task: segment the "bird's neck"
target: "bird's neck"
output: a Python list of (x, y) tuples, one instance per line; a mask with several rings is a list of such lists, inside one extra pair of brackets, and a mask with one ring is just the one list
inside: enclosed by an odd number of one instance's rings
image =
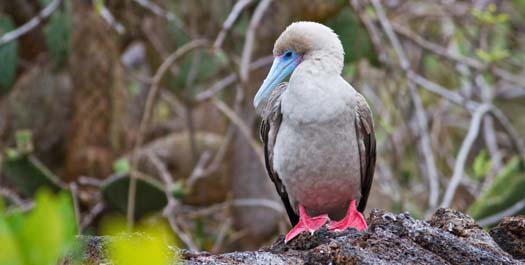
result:
[[(295, 69), (290, 78), (290, 86), (299, 88), (303, 87), (301, 90), (307, 89), (303, 86), (307, 85), (310, 89), (320, 89), (328, 81), (341, 78), (342, 63), (332, 59), (328, 56), (313, 55), (305, 58)], [(319, 85), (314, 85), (315, 83), (319, 83)]]
[(281, 101), (283, 114), (293, 118), (299, 122), (306, 123), (315, 122), (319, 123), (324, 121), (331, 120), (344, 110), (346, 104), (340, 97), (347, 97), (351, 91), (344, 88), (344, 81), (338, 73), (332, 73), (309, 68), (302, 69), (298, 66), (292, 75), (286, 91)]

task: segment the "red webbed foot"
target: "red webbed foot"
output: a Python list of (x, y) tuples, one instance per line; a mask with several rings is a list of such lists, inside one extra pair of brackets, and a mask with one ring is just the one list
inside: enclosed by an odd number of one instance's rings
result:
[(338, 221), (331, 221), (329, 224), (329, 230), (334, 231), (341, 231), (345, 230), (350, 227), (359, 230), (363, 230), (367, 229), (367, 225), (365, 220), (363, 216), (356, 208), (355, 201), (351, 201), (345, 217)]
[(289, 232), (285, 237), (285, 243), (286, 243), (297, 236), (303, 232), (307, 232), (312, 233), (317, 230), (329, 221), (328, 215), (326, 214), (321, 215), (314, 217), (310, 217), (307, 213), (305, 207), (299, 204), (299, 221)]

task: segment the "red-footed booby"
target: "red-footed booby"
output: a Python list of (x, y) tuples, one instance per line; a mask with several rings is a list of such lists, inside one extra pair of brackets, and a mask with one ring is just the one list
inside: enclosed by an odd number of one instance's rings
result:
[[(254, 99), (254, 106), (262, 117), (261, 136), (264, 146), (267, 170), (284, 204), (293, 227), (284, 239), (287, 242), (305, 230), (311, 233), (327, 223), (330, 230), (344, 230), (351, 227), (361, 230), (368, 228), (363, 216), (373, 178), (375, 162), (375, 140), (371, 110), (363, 96), (341, 77), (344, 61), (344, 51), (338, 36), (329, 28), (316, 22), (297, 22), (290, 25), (275, 42), (273, 53), (275, 58), (272, 67)], [(288, 84), (282, 81), (291, 74)]]

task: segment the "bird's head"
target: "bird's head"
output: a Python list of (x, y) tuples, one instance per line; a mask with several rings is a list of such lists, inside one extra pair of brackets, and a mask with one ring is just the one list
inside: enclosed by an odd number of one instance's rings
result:
[(271, 68), (266, 78), (255, 96), (253, 103), (255, 108), (259, 109), (260, 105), (266, 100), (276, 86), (296, 70), (300, 64), (316, 67), (327, 73), (333, 73), (340, 74), (342, 70), (344, 61), (344, 52), (342, 44), (337, 35), (328, 27), (315, 22), (295, 22), (287, 27), (276, 41), (273, 49), (274, 60)]

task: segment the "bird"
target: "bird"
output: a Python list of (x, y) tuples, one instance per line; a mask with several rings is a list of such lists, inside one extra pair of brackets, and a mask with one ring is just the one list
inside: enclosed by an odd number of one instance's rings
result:
[[(326, 225), (331, 232), (351, 228), (362, 230), (367, 229), (367, 224), (362, 214), (365, 210), (373, 179), (376, 156), (376, 144), (372, 112), (365, 98), (348, 83), (341, 75), (344, 64), (344, 49), (339, 37), (331, 28), (316, 22), (301, 21), (290, 24), (275, 41), (273, 52), (274, 58), (271, 68), (252, 101), (256, 111), (262, 118), (260, 133), (264, 148), (266, 170), (284, 204), (288, 216), (293, 227), (285, 237), (285, 244), (303, 232), (312, 233)], [(288, 83), (284, 80), (289, 77)]]

